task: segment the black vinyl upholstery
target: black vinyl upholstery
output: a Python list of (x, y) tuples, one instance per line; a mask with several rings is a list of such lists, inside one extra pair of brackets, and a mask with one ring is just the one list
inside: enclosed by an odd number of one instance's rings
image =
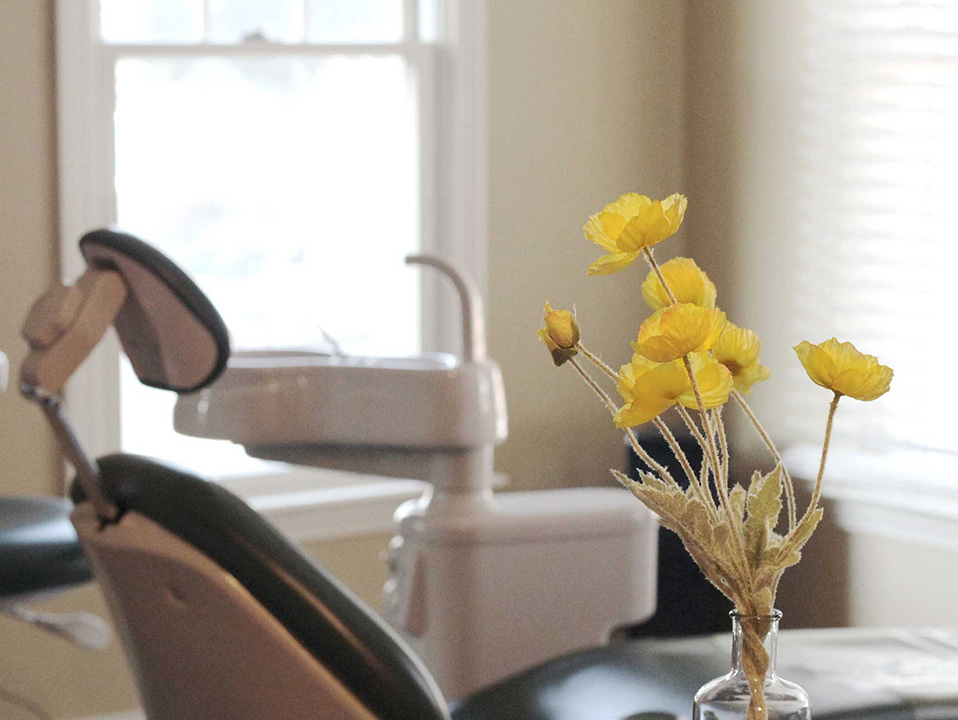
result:
[[(285, 539), (245, 503), (220, 486), (146, 458), (126, 454), (107, 456), (98, 460), (105, 494), (124, 512), (136, 511), (196, 548), (230, 574), (260, 602), (312, 655), (363, 703), (375, 717), (384, 720), (442, 720), (448, 717), (444, 702), (424, 668), (395, 635), (348, 590)], [(79, 484), (73, 483), (74, 500), (84, 499)]]
[(114, 322), (121, 341), (141, 381), (150, 386), (183, 393), (194, 391), (211, 384), (224, 371), (230, 355), (229, 333), (224, 321), (212, 303), (188, 275), (166, 256), (147, 243), (129, 234), (107, 229), (98, 229), (85, 234), (79, 241), (80, 251), (90, 266), (100, 269), (116, 270), (123, 274), (118, 257), (131, 261), (150, 274), (164, 285), (184, 310), (203, 326), (215, 345), (215, 355), (203, 376), (185, 386), (176, 385), (153, 375), (145, 376), (138, 369), (137, 358), (146, 358), (150, 366), (162, 353), (161, 342), (146, 329), (150, 326), (149, 310), (140, 305), (132, 293)]
[(0, 496), (0, 601), (68, 587), (91, 580), (91, 570), (84, 556), (75, 531), (69, 518), (73, 505), (67, 500), (55, 498)]

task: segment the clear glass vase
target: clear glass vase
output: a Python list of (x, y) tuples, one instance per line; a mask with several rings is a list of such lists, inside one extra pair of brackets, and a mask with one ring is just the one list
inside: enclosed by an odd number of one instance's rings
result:
[(778, 627), (782, 614), (776, 610), (771, 615), (751, 616), (741, 615), (734, 611), (730, 614), (733, 626), (732, 667), (728, 674), (710, 681), (696, 693), (693, 705), (693, 720), (810, 720), (809, 698), (801, 687), (778, 676), (775, 669)]

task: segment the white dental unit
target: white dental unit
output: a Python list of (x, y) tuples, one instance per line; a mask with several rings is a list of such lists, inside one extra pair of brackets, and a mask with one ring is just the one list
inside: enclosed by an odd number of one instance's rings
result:
[(507, 438), (506, 402), (499, 365), (487, 357), (481, 299), (469, 279), (445, 262), (429, 256), (415, 256), (406, 261), (433, 266), (455, 284), (463, 309), (463, 358), (436, 354), (400, 360), (283, 352), (234, 354), (221, 378), (203, 392), (178, 397), (174, 428), (188, 435), (231, 440), (242, 445), (251, 456), (311, 466), (425, 480), (431, 486), (421, 499), (403, 504), (396, 513), (397, 533), (390, 546), (383, 613), (430, 669), (447, 697), (459, 697), (548, 658), (600, 643), (614, 627), (643, 621), (654, 612), (657, 530), (655, 518), (627, 492), (614, 488), (565, 489), (493, 494), (493, 448)]

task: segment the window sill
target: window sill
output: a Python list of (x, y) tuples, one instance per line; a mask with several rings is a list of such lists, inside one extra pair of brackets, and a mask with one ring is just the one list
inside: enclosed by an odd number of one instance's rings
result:
[[(876, 536), (958, 552), (958, 457), (930, 451), (907, 450), (885, 451), (880, 450), (870, 451), (833, 448), (829, 453), (822, 490), (822, 497), (832, 501), (837, 524), (845, 531), (856, 534)], [(811, 488), (818, 471), (821, 448), (810, 444), (799, 444), (789, 448), (784, 454), (785, 462), (794, 476), (803, 480)]]
[(332, 471), (297, 469), (282, 473), (225, 479), (221, 483), (240, 497), (284, 534), (300, 543), (357, 537), (393, 532), (393, 514), (403, 502), (419, 498), (428, 486), (424, 481), (393, 479)]

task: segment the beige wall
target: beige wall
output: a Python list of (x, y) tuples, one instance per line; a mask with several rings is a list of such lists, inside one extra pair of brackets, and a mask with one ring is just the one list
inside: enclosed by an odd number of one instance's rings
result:
[[(589, 215), (628, 190), (660, 197), (684, 188), (683, 77), (683, 2), (620, 0), (489, 0), (489, 266), (488, 313), (490, 352), (503, 368), (509, 406), (510, 438), (497, 452), (497, 467), (509, 474), (516, 490), (562, 485), (610, 485), (609, 468), (624, 463), (621, 435), (612, 428), (607, 411), (568, 367), (554, 368), (536, 334), (544, 301), (563, 308), (577, 307), (585, 344), (617, 366), (631, 357), (629, 344), (645, 312), (639, 291), (643, 269), (597, 278), (586, 277), (585, 269), (602, 251), (582, 238), (582, 228)], [(673, 253), (682, 245), (678, 237), (669, 249)]]
[[(14, 0), (0, 3), (0, 350), (7, 354), (16, 369), (26, 347), (19, 336), (19, 325), (35, 297), (57, 276), (56, 140), (53, 59), (52, 0)], [(39, 413), (19, 398), (15, 390), (0, 398), (0, 435), (2, 439), (0, 482), (0, 493), (45, 494), (58, 490), (58, 462), (52, 440)]]
[[(802, 3), (770, 3), (759, 0), (730, 0), (718, 3), (707, 0), (689, 0), (687, 15), (687, 44), (696, 50), (688, 54), (686, 79), (687, 170), (690, 205), (687, 230), (691, 252), (718, 285), (720, 303), (734, 323), (754, 328), (763, 340), (763, 362), (771, 368), (772, 378), (753, 393), (752, 404), (774, 437), (781, 437), (783, 422), (776, 400), (784, 391), (782, 370), (796, 360), (790, 346), (797, 341), (783, 334), (783, 324), (775, 314), (782, 305), (771, 301), (793, 293), (788, 272), (788, 249), (796, 235), (794, 218), (782, 211), (782, 199), (792, 195), (797, 162), (795, 144), (797, 91), (794, 42), (800, 31)], [(760, 446), (753, 432), (738, 433), (739, 448), (757, 456)]]

